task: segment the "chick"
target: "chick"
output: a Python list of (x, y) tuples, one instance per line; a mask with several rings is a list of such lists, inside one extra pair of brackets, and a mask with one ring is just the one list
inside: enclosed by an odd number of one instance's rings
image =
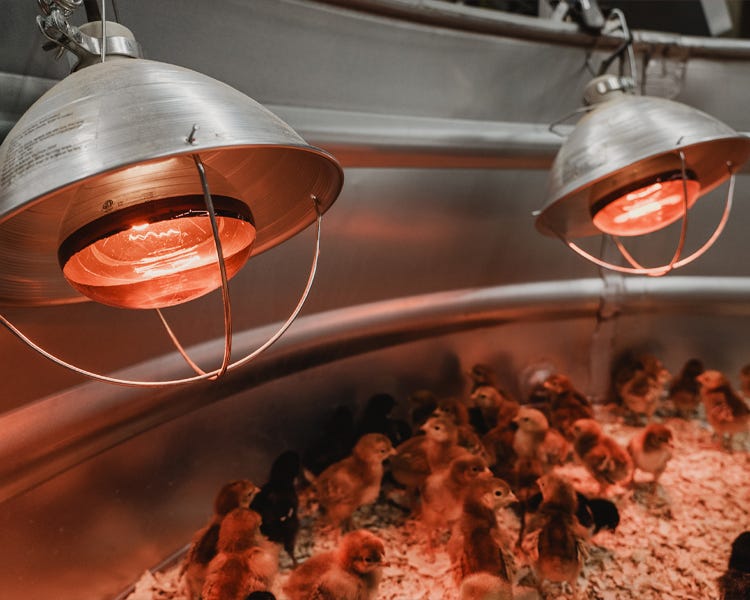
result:
[(357, 437), (370, 433), (382, 433), (388, 437), (394, 447), (411, 437), (411, 427), (404, 421), (390, 416), (396, 405), (396, 400), (392, 395), (385, 393), (378, 393), (368, 399), (357, 427)]
[(384, 564), (385, 548), (383, 541), (377, 536), (366, 530), (357, 530), (348, 533), (342, 537), (336, 550), (314, 555), (292, 571), (284, 587), (284, 591), (289, 600), (371, 600), (375, 598), (382, 574)]
[(489, 365), (481, 363), (478, 363), (473, 365), (468, 374), (470, 381), (470, 393), (472, 393), (481, 386), (487, 386), (499, 389), (497, 376), (495, 370)]
[(568, 458), (571, 452), (570, 443), (557, 431), (550, 428), (547, 420), (543, 413), (539, 410), (522, 406), (514, 420), (518, 424), (518, 429), (515, 433), (513, 447), (519, 458), (538, 459), (546, 472), (559, 464), (563, 464)]
[(633, 477), (636, 469), (653, 474), (653, 485), (657, 483), (673, 454), (673, 433), (667, 426), (656, 423), (652, 423), (632, 437), (628, 444), (627, 449), (633, 462)]
[(238, 480), (226, 483), (219, 491), (214, 500), (214, 513), (209, 523), (196, 533), (183, 561), (180, 572), (186, 587), (186, 593), (191, 600), (197, 600), (200, 596), (204, 584), (207, 568), (211, 560), (216, 556), (221, 522), (228, 513), (237, 508), (245, 508), (249, 507), (255, 495), (260, 491), (250, 480)]
[[(620, 519), (619, 510), (614, 502), (603, 498), (590, 498), (576, 490), (576, 508), (575, 515), (578, 521), (588, 532), (588, 537), (592, 536), (605, 529), (615, 531), (619, 525)], [(517, 545), (520, 546), (526, 533), (526, 516), (529, 521), (533, 519), (533, 515), (538, 512), (544, 498), (540, 488), (540, 492), (528, 497), (525, 501), (521, 500), (521, 526)]]
[(697, 409), (700, 405), (700, 384), (696, 378), (705, 370), (703, 362), (696, 358), (690, 358), (683, 366), (679, 374), (672, 382), (669, 389), (668, 396), (673, 405), (677, 415), (683, 418), (690, 418), (694, 416)]
[(550, 473), (540, 478), (539, 484), (543, 498), (542, 504), (529, 527), (530, 531), (539, 531), (536, 547), (537, 555), (534, 561), (534, 570), (539, 581), (566, 582), (573, 588), (575, 595), (577, 588), (577, 581), (582, 569), (585, 552), (585, 541), (588, 536), (587, 530), (581, 525), (576, 516), (578, 505), (576, 493), (571, 483), (556, 474)]
[(201, 595), (201, 600), (244, 600), (250, 592), (270, 590), (278, 570), (278, 553), (262, 547), (259, 535), (260, 517), (255, 511), (244, 508), (237, 508), (226, 515), (221, 524), (217, 546), (218, 553), (209, 563)]
[(513, 444), (515, 437), (515, 433), (518, 428), (517, 423), (512, 421), (506, 426), (497, 426), (484, 435), (481, 440), (485, 449), (486, 459), (488, 463), (497, 477), (510, 481), (518, 456), (516, 452), (513, 448)]
[(513, 600), (512, 587), (510, 583), (502, 578), (485, 572), (478, 572), (468, 576), (461, 582), (459, 592), (459, 600)]
[(714, 432), (720, 439), (725, 448), (731, 449), (733, 436), (747, 431), (750, 420), (750, 409), (742, 398), (736, 393), (727, 379), (721, 372), (714, 370), (707, 370), (696, 378), (701, 385), (701, 398), (705, 411), (706, 417)]
[(576, 458), (580, 462), (599, 484), (598, 494), (602, 496), (609, 486), (620, 482), (629, 481), (632, 470), (632, 461), (627, 451), (617, 441), (603, 433), (601, 426), (594, 419), (582, 419), (575, 422), (572, 428), (575, 438), (573, 447)]
[(747, 600), (750, 596), (750, 529), (739, 534), (732, 543), (730, 556), (727, 569), (718, 579), (718, 583), (720, 594), (720, 600)]
[(648, 422), (654, 413), (663, 394), (667, 383), (672, 377), (663, 366), (660, 360), (651, 354), (643, 354), (632, 358), (632, 360), (622, 365), (620, 369), (614, 374), (614, 385), (617, 398), (627, 411), (626, 416), (636, 423)]
[(479, 457), (471, 455), (467, 455), (453, 460), (447, 468), (431, 473), (427, 478), (421, 491), (421, 508), (420, 517), (426, 531), (430, 549), (435, 547), (442, 532), (446, 527), (450, 528), (459, 518), (462, 512), (463, 498), (466, 492), (467, 486), (474, 478), (482, 476), (489, 476), (490, 472), (484, 460)]
[(436, 471), (447, 466), (453, 459), (466, 453), (458, 444), (458, 430), (455, 424), (449, 419), (442, 417), (430, 417), (422, 427), (423, 435), (413, 437), (397, 447), (394, 455), (389, 462), (391, 475), (395, 481), (406, 488), (411, 510), (416, 509), (420, 489), (431, 472)]
[(567, 439), (572, 440), (573, 436), (571, 429), (573, 423), (578, 419), (594, 417), (593, 409), (589, 401), (584, 394), (579, 391), (568, 376), (558, 373), (553, 373), (545, 380), (543, 385), (548, 395), (549, 409), (549, 425), (564, 435)]
[(350, 456), (330, 466), (320, 474), (315, 483), (315, 488), (319, 504), (325, 519), (332, 526), (346, 530), (350, 529), (352, 515), (357, 508), (375, 502), (379, 495), (383, 472), (383, 462), (395, 452), (389, 439), (381, 433), (371, 433), (363, 436), (357, 441)]
[(297, 491), (297, 484), (301, 474), (301, 464), (299, 454), (294, 451), (286, 451), (279, 455), (272, 464), (268, 480), (262, 487), (251, 503), (250, 507), (261, 515), (261, 531), (269, 540), (281, 544), (296, 566), (297, 561), (294, 552), (300, 522), (298, 514), (299, 502)]
[(448, 547), (455, 578), (457, 584), (473, 573), (486, 572), (508, 582), (512, 581), (511, 570), (506, 562), (496, 515), (497, 510), (508, 506), (517, 500), (506, 481), (492, 477), (477, 477), (469, 483), (463, 503), (461, 515), (454, 528)]
[(498, 426), (505, 426), (515, 417), (518, 412), (520, 405), (516, 400), (504, 394), (496, 388), (488, 385), (482, 385), (475, 388), (468, 400), (470, 421), (476, 432), (481, 435)]

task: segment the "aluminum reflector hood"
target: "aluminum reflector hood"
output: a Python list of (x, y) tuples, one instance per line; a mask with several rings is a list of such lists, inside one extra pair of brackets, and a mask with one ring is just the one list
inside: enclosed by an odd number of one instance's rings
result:
[[(197, 153), (208, 168), (220, 174), (251, 209), (258, 229), (253, 255), (275, 246), (315, 222), (314, 196), (321, 212), (328, 210), (344, 183), (342, 169), (330, 154), (310, 146), (284, 122), (239, 91), (194, 71), (163, 63), (138, 59), (122, 59), (90, 66), (65, 78), (37, 101), (21, 118), (0, 147), (0, 305), (51, 305), (85, 300), (64, 280), (56, 259), (63, 216), (69, 212), (95, 216), (105, 210), (106, 201), (94, 194), (88, 202), (78, 203), (77, 195), (84, 181), (89, 188), (101, 175), (115, 173), (121, 168), (168, 157)], [(192, 145), (188, 140), (194, 125), (198, 125)], [(196, 190), (200, 191), (200, 181), (196, 173)]]
[(552, 166), (548, 182), (548, 200), (536, 222), (537, 228), (546, 235), (561, 235), (568, 239), (601, 234), (591, 221), (591, 206), (598, 200), (628, 184), (680, 168), (679, 150), (684, 153), (687, 168), (695, 174), (700, 186), (699, 196), (704, 194), (720, 184), (750, 156), (750, 140), (715, 118), (686, 105), (660, 98), (622, 94), (595, 106), (578, 123), (559, 151)]

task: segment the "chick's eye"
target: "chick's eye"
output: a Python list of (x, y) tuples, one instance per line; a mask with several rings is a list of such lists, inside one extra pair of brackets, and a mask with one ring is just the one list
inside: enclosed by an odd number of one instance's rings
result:
[(503, 491), (499, 490), (495, 490), (494, 494), (495, 494), (496, 497), (502, 497), (503, 495)]

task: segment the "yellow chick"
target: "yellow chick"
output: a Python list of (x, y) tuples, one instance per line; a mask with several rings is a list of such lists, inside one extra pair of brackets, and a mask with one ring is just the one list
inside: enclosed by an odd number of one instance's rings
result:
[(371, 433), (363, 436), (357, 441), (350, 456), (326, 468), (315, 481), (315, 490), (320, 507), (326, 522), (336, 528), (351, 529), (351, 519), (355, 510), (364, 505), (374, 503), (378, 497), (384, 470), (383, 462), (395, 453), (390, 441), (384, 434)]
[(556, 466), (564, 463), (571, 454), (571, 445), (558, 431), (550, 428), (547, 419), (542, 412), (536, 409), (522, 406), (514, 420), (518, 428), (514, 435), (513, 448), (519, 459), (536, 459), (540, 462), (545, 472)]
[(672, 431), (666, 426), (658, 423), (652, 423), (632, 437), (629, 442), (627, 448), (633, 462), (633, 476), (636, 469), (652, 474), (655, 485), (666, 468), (667, 464), (672, 457), (674, 448)]
[(486, 572), (478, 572), (468, 576), (461, 582), (459, 592), (459, 600), (513, 600), (512, 586), (511, 583), (499, 577)]

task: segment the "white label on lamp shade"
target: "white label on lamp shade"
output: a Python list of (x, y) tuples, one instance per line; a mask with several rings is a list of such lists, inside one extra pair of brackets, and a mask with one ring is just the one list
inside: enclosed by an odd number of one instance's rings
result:
[(0, 177), (0, 187), (5, 188), (26, 177), (32, 176), (37, 169), (48, 167), (49, 163), (69, 154), (79, 152), (88, 141), (74, 133), (82, 127), (84, 121), (72, 113), (56, 113), (33, 123), (19, 133), (14, 135), (10, 141)]

